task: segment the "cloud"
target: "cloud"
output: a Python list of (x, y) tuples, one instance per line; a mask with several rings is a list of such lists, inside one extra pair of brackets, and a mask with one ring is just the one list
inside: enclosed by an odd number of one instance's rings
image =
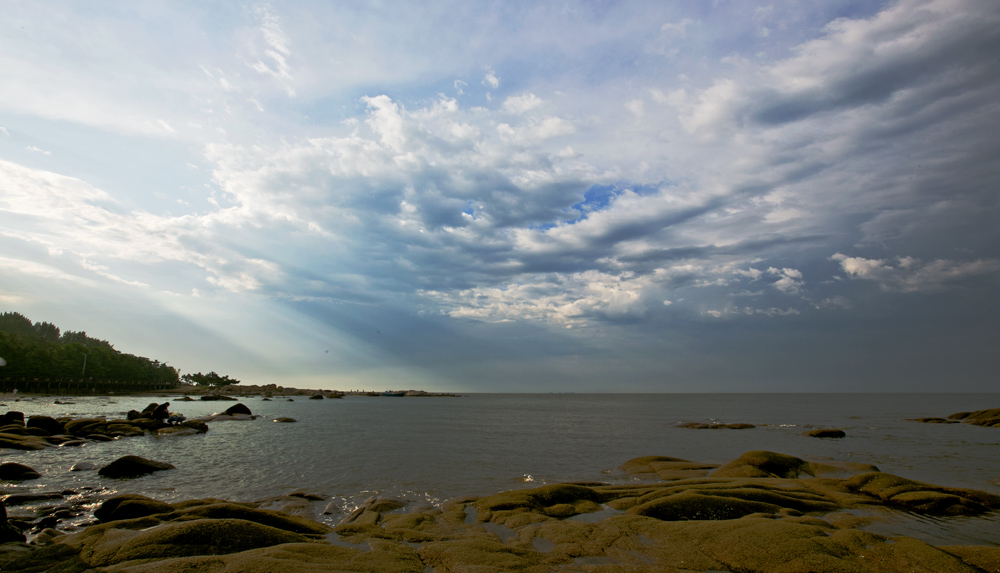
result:
[(51, 155), (51, 152), (39, 148), (35, 146), (28, 146), (26, 149), (33, 152), (39, 153), (45, 155)]
[(637, 118), (641, 118), (644, 114), (644, 105), (643, 100), (639, 99), (631, 100), (625, 103), (625, 108)]
[(252, 7), (254, 15), (258, 22), (258, 30), (263, 41), (262, 54), (253, 62), (248, 63), (250, 68), (263, 75), (271, 76), (281, 84), (290, 98), (295, 96), (288, 59), (291, 55), (291, 41), (282, 28), (278, 17), (270, 4), (257, 4)]
[(910, 293), (927, 293), (938, 292), (957, 287), (976, 279), (985, 278), (994, 283), (1000, 277), (1000, 260), (991, 259), (961, 262), (942, 259), (926, 262), (910, 257), (897, 257), (894, 263), (881, 259), (868, 259), (861, 257), (851, 257), (837, 252), (831, 259), (840, 263), (841, 268), (850, 278), (876, 282), (883, 290)]
[(481, 83), (485, 86), (495, 89), (499, 87), (500, 83), (500, 79), (499, 78), (494, 70), (490, 70), (484, 77)]
[(505, 112), (519, 115), (536, 108), (540, 107), (544, 102), (542, 99), (531, 93), (521, 95), (508, 97), (504, 102), (502, 108)]

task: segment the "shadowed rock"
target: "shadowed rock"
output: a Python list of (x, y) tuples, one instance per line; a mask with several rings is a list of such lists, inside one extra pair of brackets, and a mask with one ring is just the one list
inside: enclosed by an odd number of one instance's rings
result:
[(29, 417), (25, 425), (26, 428), (37, 428), (45, 432), (46, 435), (60, 434), (64, 432), (64, 424), (49, 416), (36, 415)]
[(11, 481), (26, 481), (40, 478), (41, 474), (32, 468), (23, 464), (12, 462), (0, 463), (0, 480)]
[(110, 498), (103, 502), (94, 512), (94, 517), (103, 522), (108, 522), (139, 518), (157, 514), (168, 513), (174, 511), (173, 506), (139, 494), (122, 494)]
[(232, 416), (235, 415), (252, 415), (252, 413), (248, 407), (241, 403), (238, 403), (226, 409), (224, 413), (226, 415)]
[(103, 467), (98, 472), (100, 476), (116, 479), (133, 478), (159, 471), (171, 469), (176, 467), (168, 463), (149, 460), (138, 456), (130, 455), (122, 457)]

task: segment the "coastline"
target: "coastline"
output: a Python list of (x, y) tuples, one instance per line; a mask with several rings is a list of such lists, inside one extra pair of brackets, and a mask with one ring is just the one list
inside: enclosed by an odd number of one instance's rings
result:
[[(252, 562), (265, 571), (311, 570), (436, 571), (484, 570), (655, 571), (689, 570), (742, 571), (782, 571), (777, 554), (763, 555), (754, 547), (733, 548), (742, 538), (769, 539), (799, 561), (787, 571), (824, 570), (876, 571), (902, 569), (907, 562), (942, 571), (985, 571), (996, 556), (995, 545), (925, 540), (903, 527), (914, 515), (945, 524), (995, 526), (996, 495), (964, 488), (933, 486), (908, 480), (905, 472), (881, 473), (862, 459), (814, 460), (772, 452), (749, 452), (725, 461), (655, 456), (620, 461), (616, 479), (532, 487), (531, 482), (498, 493), (445, 499), (438, 502), (379, 495), (346, 509), (325, 492), (303, 489), (265, 498), (226, 503), (219, 500), (135, 498), (124, 507), (154, 513), (128, 514), (65, 532), (60, 522), (32, 533), (30, 545), (4, 544), (0, 564), (2, 570), (44, 570), (100, 567), (119, 571), (238, 570)], [(98, 479), (86, 477), (95, 489), (36, 503), (50, 514), (30, 516), (35, 528), (64, 508), (96, 509), (117, 498)], [(251, 534), (256, 541), (247, 545), (192, 549), (180, 540), (198, 530)], [(718, 423), (702, 429), (677, 429), (679, 437), (728, 434), (752, 442), (759, 429), (727, 429)], [(957, 420), (952, 425), (909, 423), (913, 431), (952, 432), (966, 425)], [(342, 407), (299, 400), (301, 412), (347, 412)], [(821, 451), (823, 445), (849, 443), (829, 438), (800, 437), (806, 450)], [(318, 523), (315, 533), (287, 529), (287, 516)], [(367, 411), (384, 411), (396, 401), (357, 401)], [(248, 522), (286, 532), (270, 539)], [(132, 548), (156, 544), (160, 553), (131, 554)], [(12, 521), (23, 523), (27, 517), (20, 507), (10, 507)], [(178, 437), (158, 441), (167, 447), (176, 440), (201, 440)], [(216, 432), (245, 423), (226, 422)], [(156, 474), (168, 477), (184, 467)], [(145, 531), (158, 531), (156, 539), (146, 537)], [(973, 428), (992, 437), (993, 429)], [(30, 462), (30, 451), (18, 461)]]

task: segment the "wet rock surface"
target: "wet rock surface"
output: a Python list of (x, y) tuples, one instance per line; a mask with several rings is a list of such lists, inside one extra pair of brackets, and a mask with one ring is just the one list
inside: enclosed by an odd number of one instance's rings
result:
[[(755, 572), (847, 571), (860, 573), (910, 570), (952, 572), (996, 571), (1000, 563), (1000, 547), (981, 545), (935, 546), (907, 536), (890, 537), (854, 528), (859, 523), (843, 517), (866, 511), (899, 511), (947, 520), (987, 514), (1000, 510), (1000, 496), (981, 491), (932, 485), (881, 472), (869, 464), (808, 461), (780, 453), (757, 450), (720, 466), (665, 456), (648, 456), (629, 460), (620, 467), (622, 478), (613, 483), (588, 482), (556, 484), (452, 500), (439, 506), (374, 496), (356, 508), (339, 508), (325, 496), (303, 491), (253, 503), (234, 503), (213, 499), (167, 503), (137, 494), (108, 497), (93, 514), (100, 522), (78, 531), (61, 531), (57, 521), (32, 523), (31, 545), (16, 541), (0, 545), (0, 570), (157, 572), (194, 571), (307, 571), (490, 572), (513, 571), (673, 572), (708, 571)], [(344, 517), (333, 527), (306, 518), (316, 503)]]

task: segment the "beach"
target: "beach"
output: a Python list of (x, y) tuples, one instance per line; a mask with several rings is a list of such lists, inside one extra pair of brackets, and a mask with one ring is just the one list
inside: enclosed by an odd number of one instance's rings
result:
[[(283, 570), (459, 571), (468, 570), (676, 571), (878, 571), (912, 562), (927, 570), (996, 571), (995, 499), (1000, 493), (996, 429), (956, 422), (935, 424), (913, 421), (1000, 403), (997, 395), (485, 395), (409, 398), (356, 396), (318, 400), (293, 394), (239, 398), (257, 418), (208, 422), (208, 432), (178, 437), (147, 435), (32, 451), (2, 450), (2, 462), (27, 464), (42, 474), (37, 480), (4, 483), (5, 495), (62, 491), (60, 497), (7, 507), (12, 523), (36, 522), (41, 514), (61, 515), (50, 527), (29, 533), (30, 545), (4, 544), (7, 563), (133, 571), (176, 570)], [(162, 398), (154, 397), (34, 397), (7, 404), (1, 412), (18, 409), (26, 415), (113, 418)], [(175, 467), (133, 479), (106, 479), (95, 470), (124, 455), (136, 455)], [(170, 396), (172, 410), (194, 418), (222, 411), (238, 402), (178, 402)], [(131, 510), (95, 522), (94, 511), (116, 498)], [(254, 539), (253, 543), (215, 545), (189, 542), (207, 530), (220, 539)], [(823, 428), (843, 429), (844, 438), (819, 438), (802, 435)], [(161, 553), (133, 553), (128, 547), (162, 547)], [(93, 471), (69, 471), (80, 462), (94, 465)], [(772, 539), (767, 550), (747, 539)]]

